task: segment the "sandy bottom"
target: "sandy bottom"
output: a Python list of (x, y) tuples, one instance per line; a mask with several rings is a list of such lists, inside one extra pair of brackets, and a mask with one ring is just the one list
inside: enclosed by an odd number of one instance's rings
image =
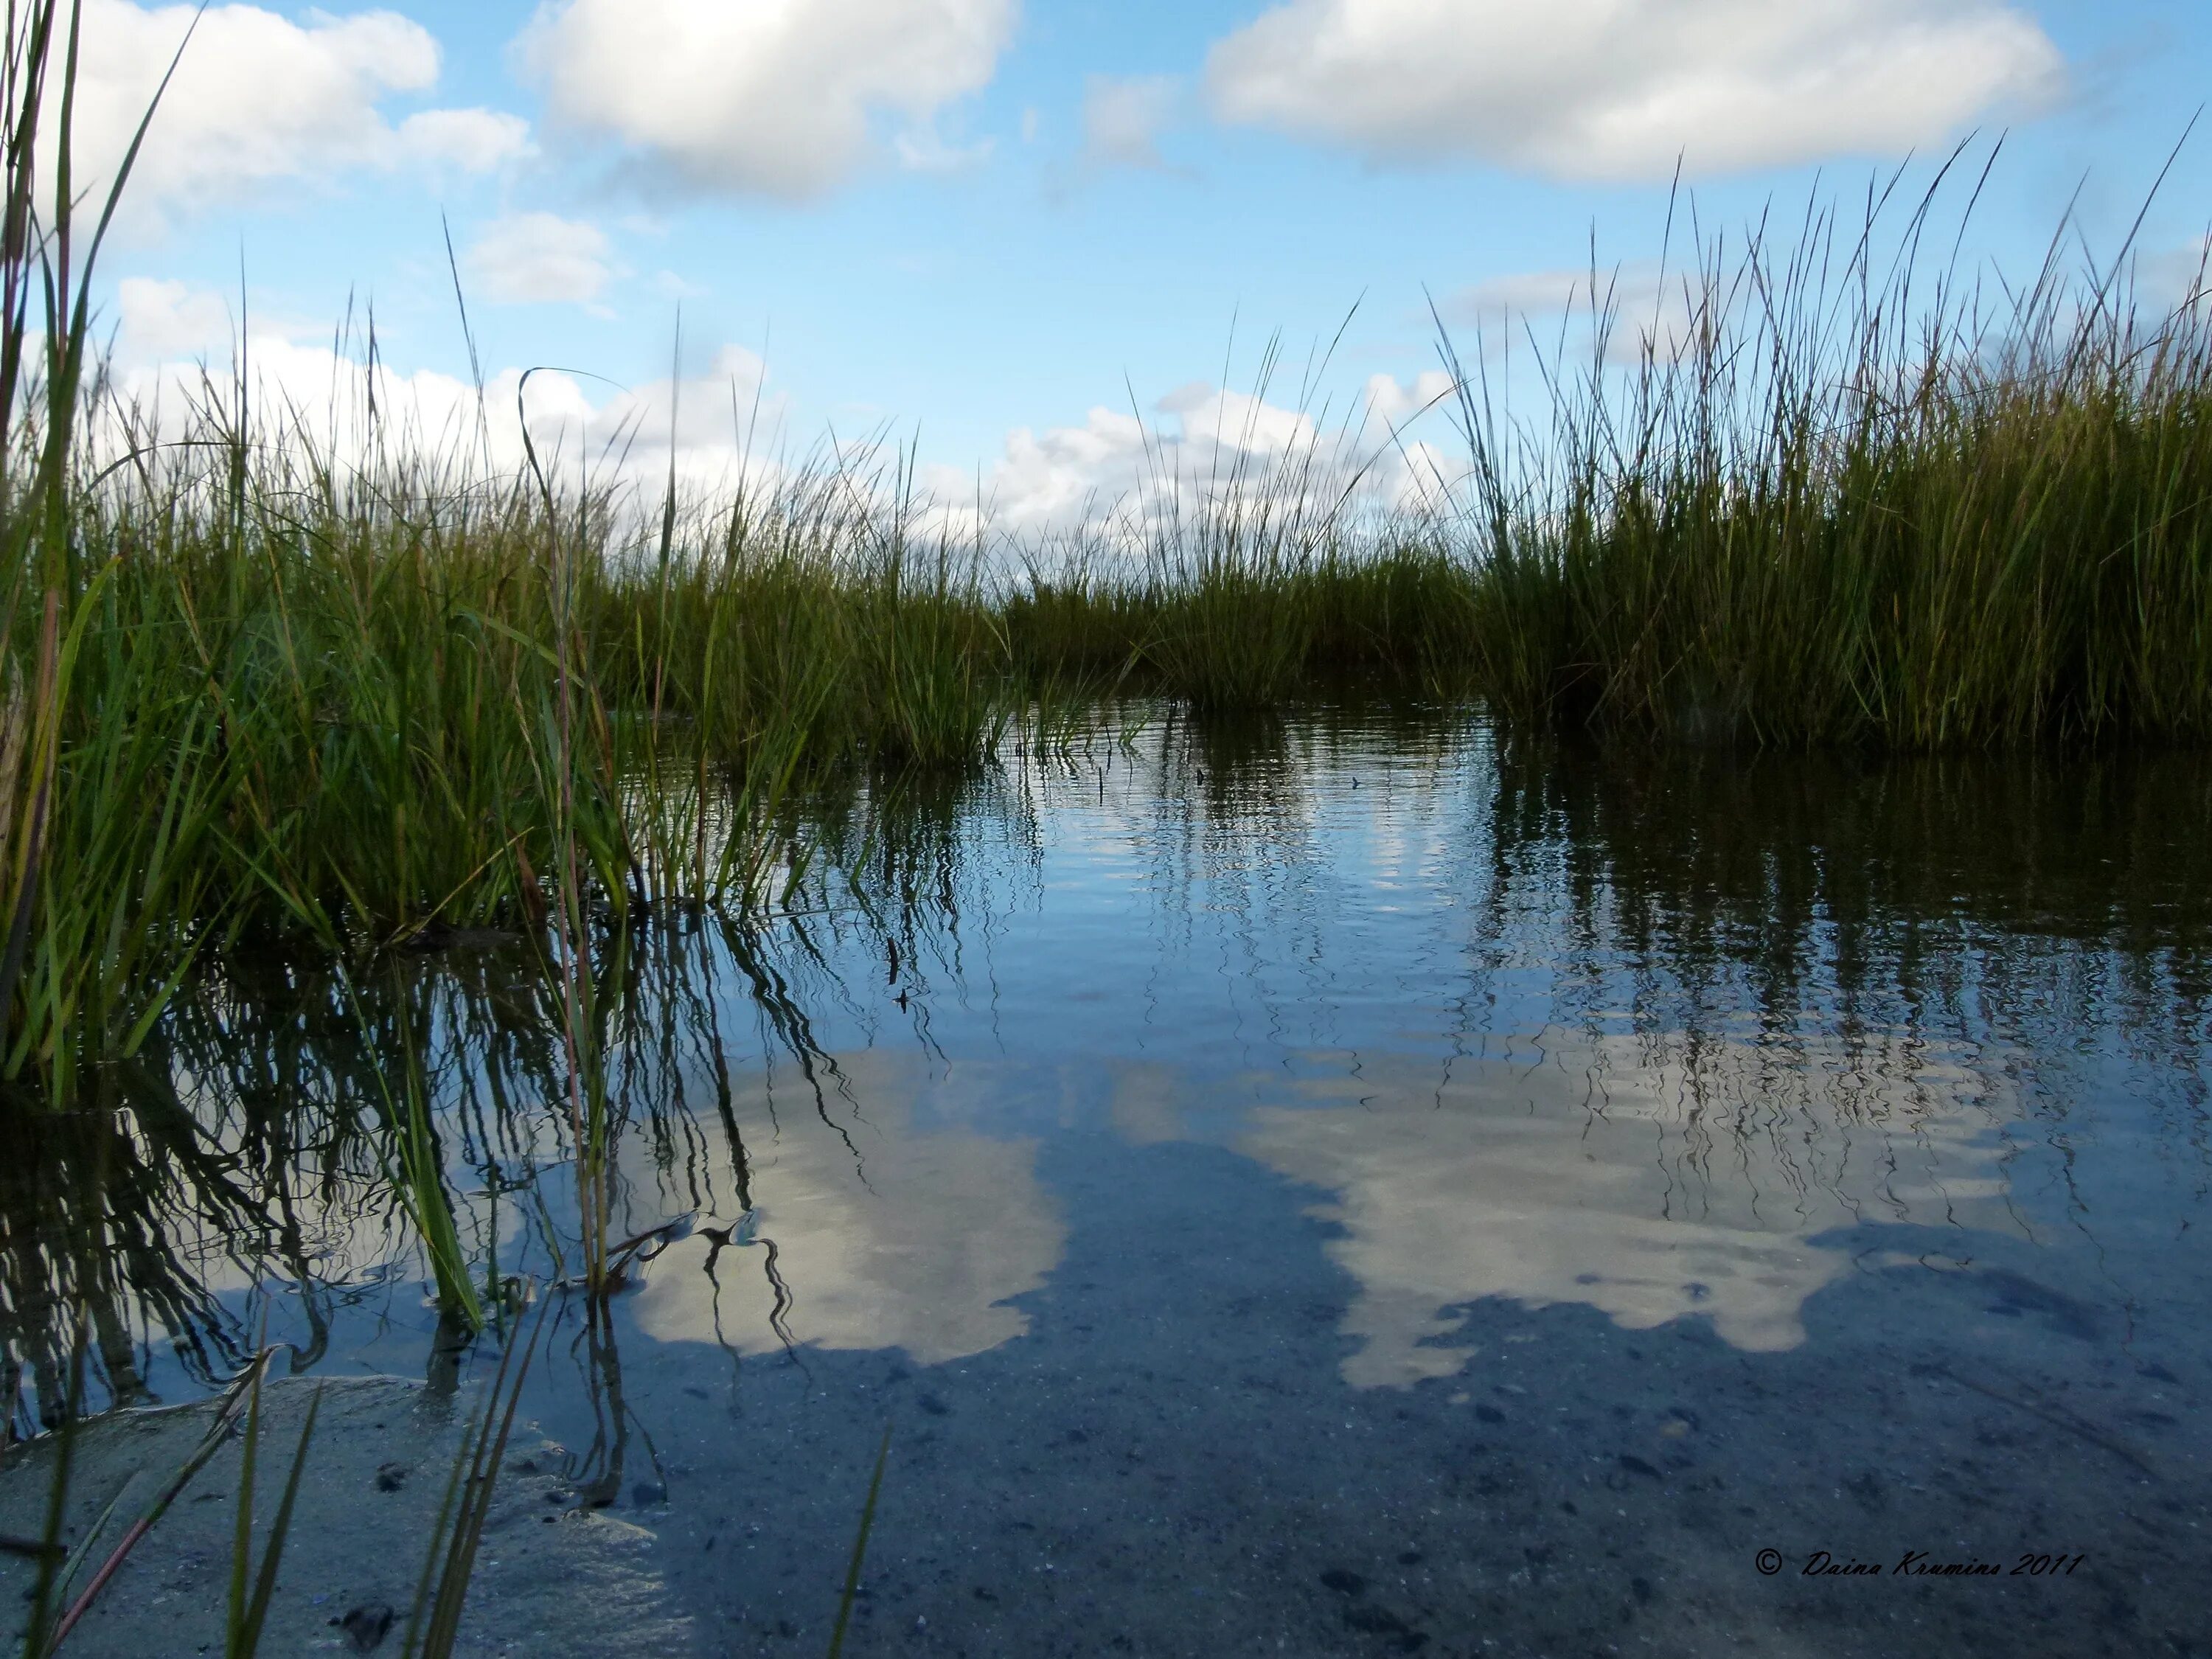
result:
[[(1352, 1316), (1369, 1304), (1342, 1265), (1340, 1208), (1224, 1152), (1164, 1146), (1132, 1150), (1099, 1136), (1050, 1158), (1070, 1223), (1068, 1251), (1044, 1287), (1019, 1297), (1026, 1333), (986, 1352), (935, 1364), (865, 1350), (735, 1358), (706, 1343), (631, 1341), (623, 1354), (624, 1401), (654, 1437), (654, 1480), (639, 1443), (614, 1512), (659, 1529), (659, 1561), (708, 1653), (819, 1656), (884, 1423), (893, 1439), (848, 1655), (960, 1658), (1422, 1656), (1422, 1659), (2073, 1659), (2211, 1655), (2203, 1595), (2212, 1539), (2212, 1425), (2201, 1403), (2212, 1352), (2191, 1285), (2173, 1279), (2121, 1303), (2094, 1259), (1981, 1233), (1872, 1223), (1813, 1242), (1845, 1265), (1805, 1301), (1798, 1345), (1747, 1351), (1696, 1315), (1635, 1329), (1590, 1305), (1480, 1297), (1449, 1311), (1450, 1373), (1379, 1388), (1356, 1382), (1376, 1341)], [(1994, 1569), (1967, 1579), (1895, 1571), (1907, 1561)], [(581, 1445), (591, 1427), (545, 1402), (560, 1437)], [(1874, 1576), (1821, 1574), (1820, 1552)]]
[[(260, 1651), (264, 1655), (398, 1653), (435, 1518), (474, 1403), (469, 1393), (441, 1401), (403, 1379), (372, 1378), (329, 1382)], [(465, 1654), (653, 1656), (691, 1653), (690, 1620), (672, 1608), (664, 1591), (655, 1532), (626, 1519), (562, 1502), (559, 1449), (518, 1426), (487, 1528), (457, 1650)], [(204, 1468), (162, 1521), (138, 1546), (61, 1650), (74, 1659), (222, 1653), (242, 1450), (235, 1438)], [(68, 1536), (73, 1541), (134, 1472), (145, 1472), (108, 1527), (102, 1555), (143, 1504), (204, 1435), (210, 1405), (124, 1413), (90, 1424), (78, 1446)], [(258, 1472), (257, 1548), (275, 1510), (314, 1383), (287, 1379), (264, 1395), (264, 1442)], [(0, 1469), (0, 1532), (21, 1539), (40, 1534), (56, 1448), (40, 1441)], [(33, 1564), (0, 1554), (0, 1644), (19, 1651)]]

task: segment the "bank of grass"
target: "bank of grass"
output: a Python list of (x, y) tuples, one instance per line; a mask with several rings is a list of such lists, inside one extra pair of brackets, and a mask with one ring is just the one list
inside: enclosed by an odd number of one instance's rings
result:
[[(1477, 586), (1478, 685), (1503, 710), (1548, 723), (1773, 746), (1858, 744), (1913, 752), (2046, 743), (2201, 742), (2212, 730), (2212, 380), (2199, 295), (2167, 316), (2140, 317), (2119, 285), (2045, 283), (1996, 329), (1967, 327), (1946, 301), (1923, 315), (1898, 302), (1823, 322), (1814, 307), (1785, 296), (1735, 328), (1715, 283), (1683, 360), (1642, 368), (1624, 422), (1599, 397), (1585, 396), (1564, 410), (1537, 512), (1495, 485)], [(1823, 331), (1856, 340), (1841, 361)]]
[(1144, 693), (1230, 712), (1355, 693), (1484, 700), (1504, 720), (1651, 740), (1933, 750), (2031, 743), (2197, 743), (2212, 731), (2212, 366), (2193, 307), (2155, 325), (2057, 285), (2011, 329), (1973, 333), (1881, 307), (1814, 327), (1807, 307), (1751, 309), (1709, 276), (1691, 336), (1671, 356), (1596, 363), (1540, 435), (1495, 420), (1469, 374), (1459, 405), (1474, 463), (1458, 515), (1378, 526), (1328, 508), (1268, 515), (1264, 478), (1182, 524), (1153, 511), (1124, 540), (1047, 559), (931, 538), (866, 479), (807, 473), (663, 524), (618, 501), (438, 466), (404, 446), (341, 466), (297, 420), (244, 428), (217, 399), (182, 446), (128, 436), (82, 450), (65, 483), (68, 568), (36, 538), (9, 541), (8, 778), (17, 807), (51, 771), (5, 1057), (9, 1077), (46, 1077), (136, 1046), (167, 983), (201, 951), (291, 939), (351, 953), (470, 926), (531, 926), (545, 916), (568, 824), (592, 907), (781, 902), (808, 866), (799, 795), (871, 769), (975, 765), (1018, 718), (1104, 695)]
[[(9, 422), (0, 447), (0, 1074), (50, 1103), (140, 1045), (178, 979), (212, 951), (304, 946), (349, 959), (472, 926), (554, 931), (556, 941), (658, 905), (756, 910), (791, 902), (818, 855), (802, 802), (872, 771), (974, 767), (1091, 699), (1140, 693), (1227, 714), (1348, 694), (1481, 700), (1504, 721), (1662, 742), (1910, 750), (2199, 742), (2212, 733), (2212, 359), (2198, 294), (2148, 314), (2131, 300), (2126, 262), (2069, 277), (2054, 264), (1995, 317), (1946, 276), (1917, 296), (1909, 256), (1875, 281), (1881, 211), (1847, 234), (1816, 216), (1787, 250), (1703, 248), (1649, 319), (1595, 305), (1586, 349), (1549, 356), (1543, 425), (1516, 423), (1492, 399), (1492, 355), (1452, 362), (1463, 464), (1429, 511), (1383, 520), (1360, 505), (1357, 463), (1313, 442), (1192, 477), (1162, 462), (1118, 518), (1055, 547), (934, 534), (900, 482), (860, 462), (759, 471), (716, 500), (554, 483), (586, 458), (539, 456), (503, 472), (395, 426), (362, 389), (327, 411), (255, 408), (250, 365), (161, 420), (124, 404), (85, 368), (89, 273), (52, 228), (24, 240), (6, 270)], [(33, 277), (76, 299), (44, 336), (32, 324)], [(1885, 242), (1917, 248), (1935, 192)], [(27, 204), (35, 171), (18, 157), (7, 189)]]

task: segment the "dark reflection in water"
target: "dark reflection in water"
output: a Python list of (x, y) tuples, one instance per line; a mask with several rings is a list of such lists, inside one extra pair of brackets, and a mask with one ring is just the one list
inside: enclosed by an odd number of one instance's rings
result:
[[(676, 915), (595, 941), (595, 1014), (616, 1129), (608, 1182), (620, 1291), (608, 1303), (564, 1292), (532, 1407), (571, 1446), (577, 1500), (656, 1512), (703, 1630), (776, 1651), (850, 1540), (852, 1482), (888, 1411), (900, 1432), (873, 1629), (974, 1650), (1515, 1650), (1650, 1642), (1700, 1652), (1739, 1627), (1794, 1651), (1953, 1651), (1985, 1630), (2044, 1652), (2156, 1647), (2203, 1561), (2212, 1301), (2203, 1269), (2212, 762), (2197, 756), (1887, 762), (1524, 749), (1462, 717), (1326, 719), (1229, 727), (1133, 717), (960, 782), (916, 783), (823, 805), (816, 877), (785, 914), (748, 927)], [(319, 1371), (410, 1370), (447, 1386), (494, 1350), (515, 1287), (574, 1273), (579, 1212), (557, 1017), (529, 951), (488, 936), (361, 975), (259, 963), (210, 976), (84, 1111), (0, 1146), (0, 1323), (15, 1433), (52, 1421), (81, 1306), (100, 1405), (187, 1398), (230, 1371), (264, 1320)], [(2100, 1590), (1897, 1618), (1901, 1602), (1786, 1603), (1749, 1566), (1753, 1550), (1968, 1540), (1985, 1556), (2068, 1525), (2045, 1548), (2106, 1550)], [(470, 1354), (439, 1314), (418, 1206), (396, 1191), (391, 1079), (419, 1073), (468, 1277), (494, 1328)]]

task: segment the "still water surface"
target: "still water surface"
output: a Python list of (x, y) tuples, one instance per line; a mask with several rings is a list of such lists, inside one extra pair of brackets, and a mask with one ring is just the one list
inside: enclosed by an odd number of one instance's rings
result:
[[(2206, 1038), (2212, 962), (2212, 761), (1907, 762), (1514, 750), (1473, 720), (1339, 717), (1225, 731), (1139, 720), (961, 784), (911, 787), (845, 808), (811, 912), (745, 929), (673, 918), (607, 943), (601, 1002), (619, 1130), (613, 1236), (636, 1241), (605, 1340), (557, 1317), (528, 1407), (568, 1451), (569, 1489), (646, 1528), (707, 1652), (819, 1653), (884, 1425), (892, 1442), (853, 1652), (2063, 1654), (2211, 1652), (2212, 1422)], [(559, 1278), (577, 1218), (554, 1028), (520, 951), (488, 939), (423, 955), (352, 1002), (330, 976), (271, 968), (188, 998), (104, 1116), (7, 1164), (9, 1339), (26, 1425), (56, 1399), (51, 1290), (61, 1278), (97, 1285), (100, 1387), (125, 1403), (189, 1398), (232, 1366), (264, 1317), (322, 1375), (472, 1373), (490, 1359), (442, 1352), (422, 1258), (360, 1121), (416, 1054), (478, 1278)], [(58, 1222), (97, 1166), (111, 1189), (100, 1248)], [(1912, 1555), (2001, 1570), (1966, 1581), (1887, 1571)], [(1817, 1551), (1881, 1577), (1808, 1577)], [(2063, 1575), (2011, 1571), (2039, 1555), (2085, 1558)]]

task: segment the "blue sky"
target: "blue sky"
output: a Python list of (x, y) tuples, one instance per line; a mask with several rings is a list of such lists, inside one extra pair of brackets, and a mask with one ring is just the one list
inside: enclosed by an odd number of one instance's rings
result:
[[(691, 448), (714, 450), (703, 407), (757, 382), (791, 441), (890, 426), (948, 481), (977, 477), (1018, 517), (1129, 466), (1135, 420), (1173, 428), (1225, 380), (1247, 391), (1259, 344), (1279, 330), (1295, 361), (1357, 305), (1329, 384), (1340, 408), (1387, 375), (1409, 405), (1436, 357), (1424, 294), (1463, 320), (1482, 295), (1536, 307), (1590, 257), (1640, 270), (1656, 254), (1678, 156), (1707, 226), (1735, 225), (1771, 201), (1795, 213), (1815, 188), (1855, 196), (1877, 167), (1941, 153), (1969, 131), (2010, 134), (1969, 246), (2010, 270), (2031, 267), (2070, 198), (2092, 245), (2116, 244), (2212, 78), (2212, 16), (2181, 0), (487, 0), (379, 8), (214, 7), (194, 40), (106, 275), (125, 367), (226, 356), (241, 274), (268, 364), (309, 376), (349, 299), (375, 305), (383, 361), (399, 375), (466, 375), (440, 222), (451, 224), (486, 371), (556, 363), (636, 391), (668, 377), (679, 302)], [(87, 0), (94, 149), (155, 73), (187, 10)], [(2179, 260), (2212, 222), (2212, 128), (2188, 145), (2144, 228), (2148, 254)], [(580, 422), (619, 395), (582, 378), (564, 391)], [(1268, 395), (1295, 403), (1294, 369)]]

